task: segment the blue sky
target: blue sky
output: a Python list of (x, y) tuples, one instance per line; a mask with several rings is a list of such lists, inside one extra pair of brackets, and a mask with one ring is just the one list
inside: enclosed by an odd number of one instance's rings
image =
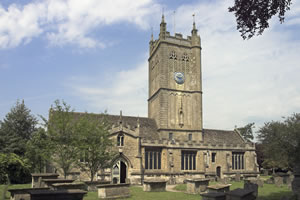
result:
[(233, 4), (233, 0), (166, 1), (162, 0), (115, 0), (111, 1), (93, 0), (82, 1), (78, 0), (21, 0), (0, 0), (0, 121), (19, 98), (23, 99), (33, 114), (47, 116), (50, 107), (56, 99), (63, 99), (77, 111), (99, 113), (106, 110), (111, 114), (118, 114), (121, 109), (124, 115), (147, 116), (148, 75), (147, 65), (148, 47), (152, 26), (155, 39), (157, 37), (163, 8), (166, 18), (167, 28), (174, 36), (174, 10), (175, 12), (175, 31), (183, 33), (184, 37), (190, 35), (193, 19), (191, 14), (196, 13), (196, 24), (202, 40), (202, 49), (204, 128), (233, 129), (235, 125), (241, 126), (254, 121), (259, 128), (265, 121), (278, 120), (300, 110), (300, 82), (299, 78), (300, 66), (300, 0), (294, 0), (291, 9), (287, 14), (285, 23), (280, 25), (276, 16), (272, 19), (271, 26), (263, 35), (246, 41), (242, 40), (238, 32), (233, 14), (226, 11)]

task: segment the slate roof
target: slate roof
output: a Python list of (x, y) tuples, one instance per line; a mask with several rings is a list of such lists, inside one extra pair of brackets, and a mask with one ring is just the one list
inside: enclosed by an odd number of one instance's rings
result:
[(238, 132), (232, 131), (222, 130), (208, 129), (204, 129), (203, 138), (204, 143), (217, 144), (241, 144), (245, 143), (245, 142), (239, 134)]
[[(147, 139), (156, 140), (160, 139), (157, 126), (155, 120), (151, 118), (144, 117), (122, 116), (122, 122), (123, 126), (131, 129), (132, 130), (136, 129), (138, 121), (139, 119), (140, 129), (140, 137)], [(246, 142), (242, 138), (238, 132), (234, 131), (223, 130), (207, 129), (203, 129), (203, 142), (209, 144), (242, 144)], [(73, 112), (72, 114), (77, 118), (82, 115), (88, 115), (93, 118), (101, 120), (103, 114)], [(107, 119), (112, 125), (119, 126), (120, 120), (120, 115), (107, 115)]]
[[(123, 126), (127, 127), (129, 125), (131, 129), (136, 128), (138, 119), (139, 119), (140, 127), (140, 137), (148, 139), (158, 140), (159, 138), (159, 136), (157, 130), (157, 126), (155, 120), (150, 118), (143, 117), (123, 116), (122, 115), (122, 120)], [(117, 126), (119, 125), (120, 119), (120, 115), (108, 115), (108, 119), (111, 123), (116, 125)]]
[[(137, 127), (138, 120), (139, 120), (140, 128), (140, 137), (147, 139), (159, 140), (159, 136), (157, 130), (157, 126), (155, 120), (150, 118), (143, 117), (123, 116), (122, 117), (122, 123), (124, 127), (129, 128), (134, 131)], [(72, 116), (73, 115), (75, 120), (79, 118), (81, 117), (79, 116), (87, 115), (93, 119), (98, 120), (102, 120), (103, 114), (88, 113), (78, 112), (72, 112)], [(120, 123), (120, 115), (110, 115), (108, 114), (106, 119), (113, 125), (117, 127)], [(56, 111), (51, 111), (50, 119), (51, 115), (55, 115)]]

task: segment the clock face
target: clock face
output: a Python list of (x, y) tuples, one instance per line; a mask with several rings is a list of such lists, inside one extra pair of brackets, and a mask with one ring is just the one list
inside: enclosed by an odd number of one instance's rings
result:
[(174, 80), (175, 80), (177, 84), (183, 84), (185, 79), (184, 74), (183, 72), (175, 72), (174, 75)]

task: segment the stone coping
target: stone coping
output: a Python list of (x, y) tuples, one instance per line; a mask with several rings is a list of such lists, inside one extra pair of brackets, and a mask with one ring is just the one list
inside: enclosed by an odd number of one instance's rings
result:
[(132, 172), (131, 175), (167, 175), (165, 176), (178, 175), (192, 174), (196, 175), (195, 174), (203, 175), (206, 173), (202, 171), (194, 172), (196, 171), (192, 171), (176, 172), (161, 172), (161, 170), (156, 170), (158, 171), (152, 170), (145, 170), (145, 172), (144, 173), (138, 172)]
[(45, 188), (28, 188), (14, 189), (8, 189), (9, 192), (13, 193), (20, 192), (24, 192), (22, 193), (27, 192), (29, 193), (29, 191), (35, 191), (40, 190), (38, 191), (45, 190), (49, 190), (51, 189), (47, 187)]
[(224, 197), (225, 195), (225, 193), (215, 192), (211, 192), (207, 193), (202, 193), (201, 196), (208, 197)]
[(75, 185), (73, 186), (78, 185), (85, 185), (85, 183), (55, 183), (51, 185), (56, 186), (66, 186)]
[(43, 182), (48, 183), (71, 183), (75, 181), (74, 179), (42, 179)]
[(84, 181), (84, 183), (88, 185), (95, 184), (100, 184), (98, 185), (103, 184), (109, 184), (112, 182), (110, 181)]
[(118, 184), (105, 184), (95, 186), (98, 188), (102, 188), (117, 187), (127, 187), (131, 184), (127, 183), (122, 183)]
[(144, 183), (165, 183), (168, 181), (166, 180), (160, 179), (156, 179), (154, 180), (144, 180)]
[(228, 195), (238, 197), (243, 197), (248, 195), (254, 192), (253, 190), (250, 190), (238, 188), (237, 189), (227, 192)]
[(75, 189), (72, 189), (68, 190), (49, 190), (35, 191), (33, 190), (28, 192), (33, 195), (38, 194), (48, 195), (61, 194), (85, 194), (88, 192), (81, 190)]
[(34, 173), (30, 175), (33, 177), (45, 177), (52, 176), (50, 177), (57, 176), (58, 178), (59, 174), (53, 173)]
[(185, 178), (185, 181), (194, 182), (203, 182), (210, 181), (210, 179), (204, 178), (193, 178), (195, 179), (191, 178), (187, 178), (186, 180)]
[(230, 185), (232, 184), (215, 184), (217, 185), (213, 185), (207, 186), (207, 188), (216, 189), (222, 189), (228, 187), (232, 186)]

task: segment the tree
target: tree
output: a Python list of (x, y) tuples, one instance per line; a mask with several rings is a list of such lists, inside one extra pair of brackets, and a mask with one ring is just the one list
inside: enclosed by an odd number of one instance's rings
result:
[(74, 117), (73, 110), (66, 102), (62, 101), (62, 103), (58, 100), (56, 100), (51, 108), (49, 115), (49, 120), (45, 122), (48, 126), (48, 130), (49, 140), (50, 149), (52, 149), (52, 156), (51, 158), (63, 172), (65, 178), (70, 171), (74, 166), (77, 160), (79, 151), (76, 147), (77, 135), (75, 124), (76, 119)]
[(299, 136), (300, 128), (300, 114), (294, 114), (287, 118), (284, 122), (278, 121), (274, 121), (266, 123), (259, 131), (258, 139), (262, 143), (263, 147), (263, 153), (265, 158), (264, 159), (263, 166), (275, 169), (277, 168), (286, 169), (290, 169), (300, 164), (299, 162), (300, 156), (300, 134)]
[(0, 182), (1, 184), (6, 183), (18, 184), (23, 183), (27, 183), (29, 182), (31, 177), (27, 163), (19, 156), (13, 153), (0, 153)]
[(243, 127), (237, 128), (237, 129), (245, 140), (253, 140), (254, 138), (253, 134), (253, 130), (251, 129), (255, 128), (254, 125), (256, 123), (249, 123)]
[(109, 137), (109, 130), (111, 127), (106, 118), (106, 114), (102, 114), (100, 118), (95, 119), (93, 115), (84, 114), (78, 122), (78, 129), (79, 133), (78, 142), (78, 147), (80, 151), (81, 159), (78, 159), (77, 163), (81, 170), (88, 172), (92, 182), (96, 174), (100, 169), (104, 169), (110, 166), (112, 158), (117, 154), (112, 150), (113, 144), (112, 140)]
[(23, 156), (25, 153), (26, 142), (31, 138), (32, 133), (36, 130), (37, 120), (34, 116), (30, 114), (30, 110), (26, 107), (23, 100), (21, 103), (17, 101), (15, 106), (11, 108), (10, 112), (7, 114), (2, 122), (0, 120), (0, 135), (1, 141), (0, 152), (10, 153), (14, 153), (18, 155)]
[(26, 147), (26, 151), (25, 156), (28, 160), (30, 164), (31, 171), (36, 172), (42, 173), (47, 163), (50, 159), (50, 151), (51, 153), (49, 146), (49, 138), (44, 128), (39, 128), (32, 134), (32, 138), (27, 142)]
[(237, 29), (240, 32), (243, 39), (249, 39), (256, 35), (261, 35), (265, 29), (269, 27), (269, 21), (273, 16), (278, 14), (279, 19), (280, 23), (283, 23), (285, 14), (290, 8), (291, 0), (235, 0), (234, 6), (229, 7), (229, 12), (234, 12), (236, 19), (237, 25)]
[(263, 148), (263, 144), (259, 143), (257, 143), (255, 144), (256, 150), (255, 150), (257, 157), (257, 162), (260, 168), (262, 168), (264, 160)]

